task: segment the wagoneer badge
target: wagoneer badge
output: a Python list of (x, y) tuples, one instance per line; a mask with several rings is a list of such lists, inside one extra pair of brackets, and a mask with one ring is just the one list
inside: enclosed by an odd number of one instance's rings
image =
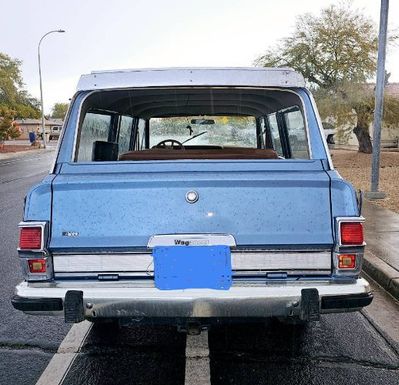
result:
[(63, 231), (62, 234), (62, 236), (71, 237), (77, 237), (79, 236), (79, 232), (73, 231)]
[(199, 197), (198, 193), (195, 191), (190, 191), (188, 192), (187, 192), (185, 197), (187, 202), (192, 204), (198, 201)]

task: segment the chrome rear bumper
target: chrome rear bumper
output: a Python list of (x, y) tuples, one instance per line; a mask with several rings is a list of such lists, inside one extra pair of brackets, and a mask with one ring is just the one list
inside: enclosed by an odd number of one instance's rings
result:
[[(71, 281), (59, 283), (29, 283), (23, 282), (17, 286), (13, 302), (14, 307), (30, 314), (45, 314), (62, 315), (66, 295), (68, 291), (81, 291), (83, 296), (82, 306), (84, 318), (92, 319), (101, 318), (129, 318), (175, 317), (194, 318), (223, 317), (267, 317), (276, 316), (280, 317), (299, 316), (304, 307), (303, 290), (316, 289), (318, 294), (318, 305), (320, 313), (342, 312), (358, 310), (371, 302), (372, 298), (368, 282), (361, 278), (352, 283), (339, 283), (326, 281), (316, 282), (307, 282), (271, 283), (264, 286), (246, 286), (240, 287), (234, 286), (227, 290), (194, 289), (178, 290), (162, 290), (152, 287), (133, 287), (130, 283), (116, 282), (87, 282)], [(46, 303), (51, 305), (46, 309)]]

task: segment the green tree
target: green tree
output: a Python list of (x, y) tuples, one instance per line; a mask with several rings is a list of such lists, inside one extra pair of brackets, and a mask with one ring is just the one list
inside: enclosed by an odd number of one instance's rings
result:
[(13, 59), (9, 56), (0, 52), (0, 107), (7, 108), (13, 110), (15, 114), (15, 118), (36, 118), (40, 116), (39, 104), (38, 100), (29, 95), (26, 90), (23, 89), (23, 82), (20, 68), (22, 63), (19, 59)]
[[(373, 90), (367, 82), (371, 80), (375, 73), (377, 57), (377, 32), (372, 20), (347, 5), (333, 5), (322, 9), (320, 16), (305, 14), (298, 18), (293, 33), (256, 60), (255, 64), (265, 66), (288, 66), (302, 73), (314, 93), (319, 106), (322, 118), (332, 118), (339, 124), (352, 122), (353, 130), (359, 142), (359, 151), (369, 153), (373, 151), (369, 131), (369, 125), (372, 120), (374, 107)], [(385, 114), (386, 124), (392, 123), (392, 119), (399, 120), (399, 107), (396, 114), (389, 113)], [(385, 102), (391, 105), (399, 105), (399, 101), (391, 98)], [(391, 40), (397, 38), (392, 35)]]
[(64, 119), (65, 116), (67, 112), (69, 105), (69, 103), (55, 103), (52, 109), (51, 116), (52, 118), (59, 119)]
[(17, 125), (14, 120), (15, 111), (5, 107), (0, 107), (0, 144), (2, 144), (5, 140), (10, 139), (14, 139), (20, 136), (20, 132)]

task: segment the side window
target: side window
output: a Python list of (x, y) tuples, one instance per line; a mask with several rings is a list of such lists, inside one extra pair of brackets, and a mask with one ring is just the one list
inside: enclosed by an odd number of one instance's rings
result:
[(119, 134), (118, 136), (119, 154), (121, 154), (129, 151), (131, 135), (132, 131), (133, 123), (133, 118), (129, 116), (122, 116), (120, 121)]
[(78, 152), (77, 161), (80, 162), (91, 161), (92, 155), (93, 143), (96, 141), (108, 141), (112, 118), (111, 115), (98, 113), (88, 112), (90, 113), (86, 113), (82, 126), (81, 131)]
[(304, 119), (303, 118), (302, 113), (298, 108), (294, 108), (282, 113), (283, 117), (285, 126), (287, 130), (289, 140), (291, 149), (292, 158), (309, 159), (308, 145)]
[(283, 156), (283, 153), (281, 141), (280, 134), (277, 121), (276, 113), (272, 113), (274, 114), (269, 114), (267, 117), (268, 123), (270, 130), (271, 138), (270, 138), (273, 145), (274, 150), (276, 151), (279, 156)]

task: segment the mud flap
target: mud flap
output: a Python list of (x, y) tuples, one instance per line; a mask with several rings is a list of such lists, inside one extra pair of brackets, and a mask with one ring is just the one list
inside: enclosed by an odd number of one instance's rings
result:
[(317, 289), (301, 289), (301, 302), (300, 319), (306, 321), (316, 321), (320, 319), (320, 301), (319, 294)]
[(71, 290), (68, 290), (65, 296), (64, 309), (65, 323), (75, 323), (82, 322), (84, 319), (83, 295), (83, 291)]

